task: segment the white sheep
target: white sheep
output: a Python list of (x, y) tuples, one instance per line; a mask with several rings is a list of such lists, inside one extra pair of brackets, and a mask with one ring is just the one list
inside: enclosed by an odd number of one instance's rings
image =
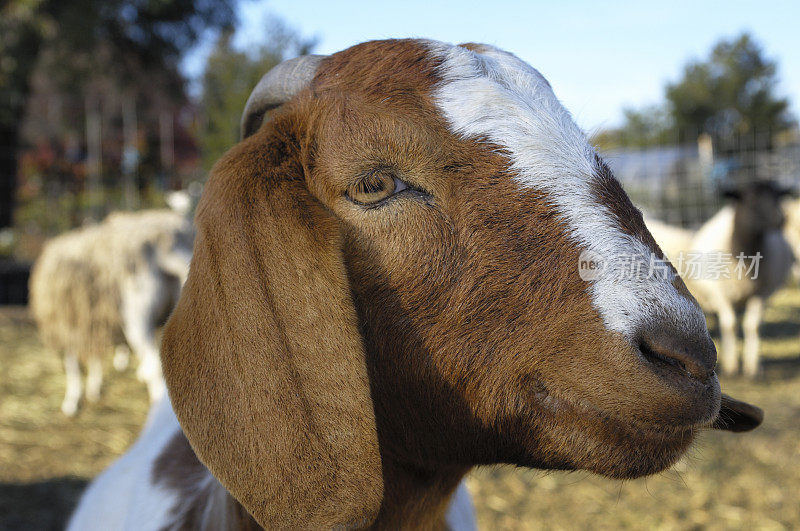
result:
[(736, 374), (740, 371), (737, 344), (737, 310), (744, 310), (742, 322), (744, 341), (741, 370), (747, 377), (755, 377), (760, 371), (760, 340), (759, 331), (766, 299), (784, 284), (793, 262), (793, 254), (782, 230), (784, 218), (781, 207), (781, 199), (788, 191), (770, 182), (756, 181), (725, 192), (735, 203), (723, 207), (695, 233), (649, 219), (647, 225), (664, 252), (678, 267), (688, 287), (704, 309), (717, 315), (721, 336), (720, 366), (724, 374)]
[[(761, 422), (760, 410), (722, 395), (714, 369), (716, 357), (703, 314), (671, 270), (652, 278), (619, 278), (622, 256), (640, 256), (644, 265), (657, 251), (640, 215), (538, 72), (509, 53), (481, 44), (454, 46), (420, 39), (368, 42), (328, 57), (310, 56), (287, 61), (265, 75), (244, 109), (243, 139), (214, 166), (196, 214), (197, 236), (190, 274), (163, 336), (162, 363), (170, 400), (157, 409), (134, 447), (89, 486), (68, 529), (432, 529), (475, 525), (462, 479), (474, 466), (501, 463), (544, 469), (583, 469), (619, 479), (660, 472), (680, 458), (698, 432), (709, 427), (743, 431)], [(608, 262), (587, 280), (581, 277), (578, 258), (586, 250)]]
[(32, 271), (30, 283), (30, 306), (44, 344), (63, 356), (66, 378), (66, 388), (62, 411), (67, 415), (75, 415), (81, 395), (81, 364), (87, 367), (85, 395), (90, 403), (99, 399), (102, 382), (103, 359), (115, 350), (114, 364), (118, 369), (125, 368), (127, 346), (140, 358), (136, 376), (146, 383), (152, 401), (157, 400), (163, 392), (156, 331), (165, 321), (177, 299), (182, 284), (188, 273), (193, 234), (191, 223), (183, 216), (167, 209), (131, 213), (112, 213), (100, 224), (68, 232), (47, 242)]

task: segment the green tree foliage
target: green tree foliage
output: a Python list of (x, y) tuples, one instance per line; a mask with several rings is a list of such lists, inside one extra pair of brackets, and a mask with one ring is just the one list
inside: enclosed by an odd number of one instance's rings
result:
[(666, 87), (666, 95), (675, 125), (680, 131), (690, 131), (696, 134), (705, 132), (717, 138), (728, 135), (756, 132), (778, 132), (787, 128), (793, 123), (788, 113), (789, 101), (776, 95), (776, 87), (778, 82), (776, 62), (766, 57), (761, 47), (749, 34), (745, 33), (735, 39), (722, 41), (715, 45), (707, 61), (694, 61), (685, 66), (681, 80)]
[(50, 28), (47, 22), (38, 16), (38, 1), (11, 1), (0, 9), (0, 228), (11, 225), (16, 187), (16, 152), (19, 141), (19, 127), (25, 108), (25, 101), (30, 89), (30, 81), (45, 32)]
[(266, 72), (286, 58), (309, 53), (315, 44), (314, 40), (302, 39), (276, 19), (272, 19), (266, 23), (268, 39), (265, 44), (253, 50), (237, 50), (233, 44), (232, 34), (228, 32), (222, 34), (208, 60), (202, 81), (201, 109), (205, 119), (199, 135), (203, 156), (204, 167), (208, 169), (234, 144), (239, 140), (239, 128), (241, 115), (250, 92)]
[(20, 127), (31, 88), (31, 78), (37, 69), (43, 69), (52, 81), (66, 88), (81, 89), (101, 78), (106, 83), (135, 89), (159, 84), (170, 87), (174, 95), (181, 96), (183, 92), (183, 81), (177, 69), (182, 54), (196, 43), (207, 29), (224, 29), (232, 27), (235, 19), (232, 0), (7, 0), (0, 8), (0, 142), (0, 227), (10, 225), (15, 191), (16, 158), (20, 140)]
[(617, 129), (603, 130), (593, 136), (593, 143), (600, 149), (609, 149), (621, 146), (641, 148), (651, 146), (668, 144), (677, 138), (671, 115), (666, 107), (662, 105), (653, 105), (638, 109), (628, 107), (623, 110), (624, 120), (624, 125)]
[(631, 146), (639, 147), (664, 144), (674, 141), (694, 141), (701, 133), (706, 133), (716, 140), (734, 135), (756, 133), (770, 135), (782, 132), (793, 125), (793, 118), (788, 112), (789, 101), (777, 94), (777, 63), (766, 56), (760, 46), (749, 34), (745, 33), (735, 38), (721, 40), (713, 48), (708, 59), (688, 62), (679, 80), (666, 86), (665, 91), (666, 100), (664, 104), (637, 110), (629, 109), (625, 111), (625, 119), (621, 128), (602, 132), (595, 136), (595, 141), (605, 146)]

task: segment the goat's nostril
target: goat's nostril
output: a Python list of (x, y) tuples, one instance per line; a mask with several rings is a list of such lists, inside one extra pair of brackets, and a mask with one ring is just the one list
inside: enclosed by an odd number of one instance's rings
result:
[(688, 341), (680, 341), (670, 337), (641, 339), (637, 344), (639, 351), (646, 360), (657, 365), (666, 365), (694, 379), (704, 381), (710, 377), (714, 371), (716, 360), (716, 351), (709, 337)]
[(685, 363), (680, 360), (661, 353), (646, 343), (639, 343), (639, 350), (646, 359), (662, 363), (673, 366), (685, 371), (687, 370)]

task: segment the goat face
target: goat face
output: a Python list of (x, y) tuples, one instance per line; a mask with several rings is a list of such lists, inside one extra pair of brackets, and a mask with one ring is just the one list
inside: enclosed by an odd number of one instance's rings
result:
[[(663, 258), (636, 209), (554, 97), (545, 79), (511, 55), (487, 47), (449, 48), (434, 44), (373, 43), (341, 53), (322, 66), (313, 85), (319, 114), (308, 186), (346, 226), (345, 258), (365, 341), (380, 434), (395, 453), (411, 460), (458, 463), (502, 461), (547, 468), (582, 468), (622, 478), (655, 472), (670, 464), (690, 443), (696, 427), (714, 420), (720, 404), (719, 384), (713, 372), (716, 355), (701, 312), (670, 266), (646, 279), (650, 257)], [(584, 281), (579, 274), (579, 257), (588, 250), (610, 260), (641, 262), (642, 272), (635, 279), (605, 263), (605, 278)], [(362, 190), (372, 187), (379, 191), (362, 200)], [(375, 65), (364, 73), (361, 64)]]
[[(710, 425), (720, 411), (720, 387), (713, 371), (716, 355), (701, 312), (670, 265), (647, 275), (651, 257), (663, 258), (637, 211), (557, 100), (542, 75), (510, 54), (480, 45), (453, 47), (427, 41), (385, 41), (362, 44), (320, 61), (311, 81), (259, 129), (225, 157), (209, 181), (197, 215), (198, 239), (189, 280), (164, 337), (164, 366), (176, 412), (197, 454), (263, 524), (352, 522), (365, 515), (357, 511), (383, 495), (379, 463), (388, 459), (424, 470), (502, 462), (551, 469), (585, 469), (615, 477), (632, 477), (663, 470), (687, 448), (699, 426)], [(588, 252), (603, 265), (587, 279), (580, 277), (579, 258)], [(728, 399), (729, 412), (743, 425), (758, 413)], [(303, 502), (283, 498), (301, 466)], [(315, 516), (338, 510), (335, 519), (310, 520), (297, 513), (311, 507)], [(265, 501), (296, 517), (279, 521)], [(264, 109), (246, 113), (247, 134)], [(625, 276), (622, 267), (643, 266), (644, 274)], [(230, 457), (220, 439), (237, 441)], [(359, 503), (343, 498), (355, 490)]]

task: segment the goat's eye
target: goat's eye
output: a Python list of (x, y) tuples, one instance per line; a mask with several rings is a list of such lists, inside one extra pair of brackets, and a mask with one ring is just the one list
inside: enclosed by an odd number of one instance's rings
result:
[(407, 188), (405, 183), (388, 173), (377, 171), (370, 173), (348, 187), (346, 193), (347, 197), (356, 203), (366, 205), (372, 205), (378, 203)]

